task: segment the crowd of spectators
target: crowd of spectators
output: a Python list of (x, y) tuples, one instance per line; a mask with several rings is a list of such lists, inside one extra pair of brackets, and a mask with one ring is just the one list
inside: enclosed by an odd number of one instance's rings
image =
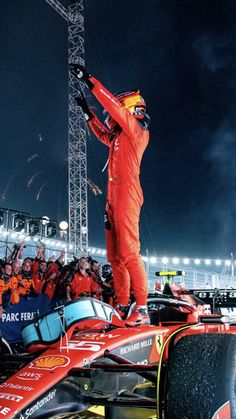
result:
[(63, 249), (56, 261), (54, 256), (45, 259), (45, 247), (42, 245), (38, 246), (35, 258), (23, 257), (25, 243), (15, 244), (10, 255), (3, 260), (0, 260), (0, 317), (5, 305), (13, 305), (19, 303), (22, 298), (32, 298), (44, 293), (52, 303), (65, 303), (83, 297), (92, 297), (110, 304), (114, 306), (115, 302), (112, 271), (110, 264), (101, 265), (89, 256), (83, 256), (79, 258), (74, 256), (72, 261), (65, 264), (65, 252)]

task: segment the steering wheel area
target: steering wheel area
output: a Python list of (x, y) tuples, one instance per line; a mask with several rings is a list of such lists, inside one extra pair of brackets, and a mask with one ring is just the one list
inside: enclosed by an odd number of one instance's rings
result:
[(148, 310), (150, 318), (151, 324), (157, 325), (161, 322), (186, 322), (189, 314), (193, 313), (195, 309), (193, 305), (190, 303), (181, 299), (171, 297), (167, 295), (162, 295), (156, 296), (152, 295), (154, 296), (149, 296), (148, 301)]

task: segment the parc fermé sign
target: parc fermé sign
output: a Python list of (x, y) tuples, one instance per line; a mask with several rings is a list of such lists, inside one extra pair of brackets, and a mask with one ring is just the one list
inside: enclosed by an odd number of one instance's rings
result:
[(52, 308), (51, 303), (46, 294), (42, 294), (35, 297), (21, 297), (20, 302), (14, 305), (6, 304), (3, 305), (3, 311), (2, 318), (0, 318), (0, 333), (2, 337), (6, 339), (9, 343), (22, 342), (22, 335), (21, 330), (24, 325), (28, 322), (32, 320), (39, 315), (49, 312)]

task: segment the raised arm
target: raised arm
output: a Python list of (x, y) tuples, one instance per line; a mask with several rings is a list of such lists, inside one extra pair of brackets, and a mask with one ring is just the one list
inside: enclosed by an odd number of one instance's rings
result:
[(96, 137), (102, 142), (109, 147), (110, 147), (110, 142), (111, 134), (109, 130), (105, 127), (97, 117), (89, 108), (85, 98), (83, 94), (83, 92), (79, 91), (79, 95), (75, 98), (77, 103), (81, 108), (84, 115), (85, 119), (89, 125)]
[(104, 108), (118, 124), (126, 134), (130, 136), (137, 135), (141, 133), (142, 129), (139, 125), (136, 119), (120, 102), (108, 89), (103, 86), (101, 82), (94, 77), (90, 75), (84, 67), (79, 64), (75, 64), (71, 66), (73, 73), (78, 79), (83, 79), (86, 84), (94, 95)]

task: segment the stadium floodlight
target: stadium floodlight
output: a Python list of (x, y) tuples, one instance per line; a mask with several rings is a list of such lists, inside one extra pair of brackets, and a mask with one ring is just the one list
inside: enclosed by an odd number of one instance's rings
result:
[(28, 235), (32, 237), (33, 236), (37, 235), (38, 234), (40, 230), (39, 226), (39, 222), (37, 220), (33, 219), (32, 219), (27, 222), (27, 231)]
[(157, 262), (157, 258), (153, 256), (151, 258), (150, 256), (149, 262), (152, 264), (156, 264)]
[(144, 262), (148, 262), (148, 257), (146, 256), (142, 256), (142, 259)]
[(163, 264), (167, 264), (168, 262), (168, 258), (167, 257), (163, 257), (161, 260), (161, 261)]
[(56, 236), (57, 232), (56, 224), (50, 221), (50, 222), (46, 224), (45, 229), (45, 236), (49, 238), (51, 238), (55, 236)]
[(187, 265), (191, 262), (190, 261), (189, 258), (184, 258), (183, 261), (184, 264)]
[(61, 221), (59, 224), (60, 231), (61, 229), (64, 233), (65, 232), (67, 231), (69, 226), (67, 221)]
[(102, 250), (102, 254), (103, 256), (106, 255), (106, 250), (104, 250), (106, 249)]
[(206, 265), (210, 265), (211, 264), (211, 260), (210, 259), (206, 259), (205, 262)]
[(218, 259), (216, 260), (215, 261), (216, 266), (220, 266), (222, 263), (222, 261)]
[(43, 216), (42, 219), (42, 224), (45, 225), (46, 225), (50, 222), (50, 218), (47, 216)]
[(225, 260), (225, 264), (226, 266), (230, 266), (231, 265), (231, 261), (229, 260)]
[(95, 254), (96, 252), (96, 248), (92, 248), (91, 250), (91, 254)]
[(194, 262), (197, 266), (198, 265), (201, 263), (200, 259), (195, 259)]
[(176, 265), (179, 264), (179, 258), (175, 257), (172, 259), (172, 263)]
[(25, 216), (19, 213), (13, 215), (13, 225), (12, 227), (14, 231), (19, 232), (23, 232), (25, 228)]

